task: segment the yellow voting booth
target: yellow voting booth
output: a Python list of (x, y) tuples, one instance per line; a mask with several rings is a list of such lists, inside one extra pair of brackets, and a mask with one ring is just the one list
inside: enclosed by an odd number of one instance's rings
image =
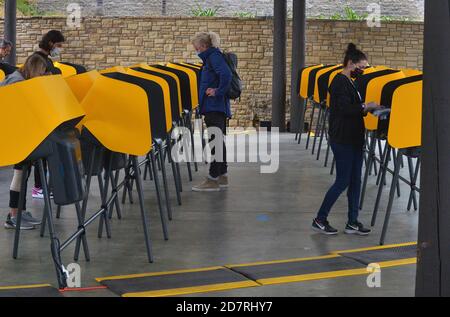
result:
[[(382, 232), (380, 240), (380, 244), (384, 244), (394, 200), (397, 184), (401, 180), (410, 187), (410, 192), (408, 206), (408, 210), (414, 203), (414, 207), (417, 211), (417, 202), (416, 193), (420, 192), (420, 188), (416, 185), (419, 173), (421, 161), (420, 152), (422, 129), (422, 120), (423, 80), (421, 75), (416, 75), (408, 78), (402, 81), (398, 81), (386, 89), (384, 93), (388, 94), (391, 99), (391, 112), (388, 122), (380, 123), (379, 129), (387, 129), (387, 148), (386, 155), (383, 162), (384, 166), (382, 170), (381, 181), (384, 182), (388, 168), (388, 161), (391, 151), (398, 149), (394, 164), (394, 170), (389, 172), (393, 174)], [(403, 157), (407, 158), (408, 169), (409, 173), (409, 180), (400, 174)], [(380, 185), (373, 215), (373, 223), (375, 222), (382, 193)], [(417, 159), (416, 167), (413, 164), (413, 158)]]
[(194, 70), (190, 69), (190, 68), (175, 64), (176, 63), (167, 63), (166, 65), (167, 67), (180, 70), (188, 74), (190, 81), (191, 94), (192, 102), (192, 109), (194, 110), (198, 108), (199, 99), (198, 94), (198, 87), (197, 76)]
[(92, 87), (95, 81), (100, 75), (96, 70), (77, 75), (66, 78), (65, 79), (67, 83), (76, 97), (79, 102), (82, 102), (84, 98)]
[(0, 88), (0, 95), (3, 104), (13, 104), (15, 107), (3, 107), (0, 119), (0, 125), (3, 131), (0, 137), (0, 147), (2, 151), (0, 155), (0, 166), (6, 166), (19, 163), (26, 159), (52, 131), (65, 122), (83, 117), (84, 111), (61, 76), (44, 76)]
[(389, 144), (394, 148), (403, 149), (421, 146), (422, 126), (422, 95), (423, 81), (419, 81), (401, 86), (395, 90), (392, 101), (389, 127), (388, 138)]
[[(365, 103), (375, 102), (377, 104), (381, 104), (381, 98), (382, 88), (389, 82), (400, 79), (405, 78), (405, 74), (401, 71), (384, 76), (378, 77), (370, 81), (367, 87), (367, 91), (365, 101)], [(378, 118), (372, 114), (369, 113), (364, 119), (366, 128), (367, 130), (372, 131), (377, 130), (378, 126)]]
[(99, 71), (100, 74), (103, 74), (115, 72), (126, 72), (127, 68), (128, 67), (119, 66), (115, 66), (113, 67), (112, 67), (105, 69)]
[[(339, 71), (342, 72), (342, 64), (337, 64), (339, 65), (333, 65), (323, 68), (322, 68), (317, 72), (315, 80), (313, 100), (317, 103), (319, 104), (326, 100), (322, 98), (321, 99), (321, 95), (325, 95), (326, 99), (326, 93), (325, 91), (325, 94), (321, 93), (320, 94), (320, 89), (325, 87), (319, 87), (319, 80), (320, 80), (322, 76), (324, 76), (326, 81), (326, 87), (327, 89), (329, 87), (327, 77), (328, 75), (328, 79), (333, 73), (335, 74), (339, 72)], [(328, 89), (325, 90), (327, 91)]]
[(195, 64), (183, 62), (178, 63), (180, 64), (188, 67), (193, 67), (199, 70), (201, 70), (202, 66), (202, 65)]
[(75, 68), (71, 66), (63, 64), (64, 63), (54, 62), (53, 65), (61, 71), (61, 75), (65, 78), (65, 77), (69, 77), (77, 74), (77, 72)]
[(171, 101), (168, 83), (160, 77), (140, 72), (131, 69), (127, 69), (127, 74), (156, 82), (160, 86), (163, 91), (164, 109), (166, 124), (166, 132), (170, 132), (172, 129), (172, 120)]
[[(303, 118), (306, 113), (309, 98), (311, 97), (309, 93), (310, 73), (315, 70), (320, 68), (324, 66), (321, 64), (319, 65), (315, 65), (306, 67), (301, 70), (299, 76), (299, 82), (297, 86), (297, 90), (299, 97), (303, 98), (304, 100), (304, 109)], [(298, 144), (302, 143), (301, 142), (301, 137), (300, 133), (296, 133), (296, 141), (298, 138)], [(309, 144), (309, 139), (311, 132), (311, 130), (308, 134), (308, 142)], [(313, 112), (311, 117), (313, 117), (315, 108), (313, 106)], [(299, 122), (299, 126), (301, 126), (304, 124), (301, 122)], [(298, 120), (300, 121), (301, 120), (301, 116), (299, 116)]]
[(94, 82), (92, 87), (83, 100), (82, 106), (86, 113), (86, 117), (83, 124), (98, 140), (103, 145), (111, 151), (138, 156), (145, 155), (151, 150), (151, 133), (149, 117), (148, 98), (144, 90), (137, 86), (125, 83), (102, 76), (98, 76)]
[[(97, 217), (101, 216), (99, 226), (99, 238), (103, 231), (103, 223), (109, 238), (110, 234), (108, 214), (112, 205), (118, 201), (118, 194), (119, 190), (128, 186), (131, 178), (135, 181), (138, 195), (146, 245), (148, 261), (153, 262), (150, 239), (148, 230), (149, 222), (147, 212), (144, 206), (144, 199), (142, 186), (141, 165), (138, 161), (138, 156), (145, 156), (152, 151), (152, 133), (150, 117), (150, 105), (154, 98), (144, 83), (135, 77), (127, 74), (127, 70), (122, 68), (114, 68), (112, 72), (104, 71), (102, 75), (97, 76), (91, 88), (83, 100), (82, 105), (86, 112), (86, 117), (84, 121), (81, 135), (83, 148), (90, 149), (91, 156), (87, 161), (87, 182), (89, 191), (90, 180), (98, 162), (103, 165), (105, 179), (102, 197), (102, 209), (96, 213)], [(119, 168), (125, 168), (125, 178), (119, 185), (112, 181), (113, 191), (110, 197), (107, 197), (109, 182), (112, 177), (113, 159), (122, 154), (130, 155), (129, 164)], [(107, 159), (96, 159), (102, 154)], [(75, 252), (80, 252), (78, 247)], [(79, 238), (77, 244), (81, 243)]]
[[(58, 282), (62, 288), (66, 285), (67, 272), (62, 264), (60, 255), (61, 245), (54, 229), (52, 208), (46, 174), (44, 168), (43, 159), (47, 159), (52, 188), (53, 200), (56, 205), (63, 205), (77, 203), (84, 198), (84, 188), (79, 160), (79, 145), (74, 128), (85, 113), (67, 84), (61, 76), (47, 76), (36, 78), (0, 88), (0, 98), (5, 102), (16, 106), (3, 108), (3, 114), (0, 118), (0, 124), (2, 131), (0, 138), (0, 146), (2, 150), (0, 156), (0, 166), (20, 164), (23, 170), (28, 170), (32, 162), (38, 162), (39, 169), (41, 174), (45, 205), (42, 227), (47, 223), (51, 242), (51, 251), (56, 270)], [(26, 191), (27, 177), (22, 177), (17, 220), (13, 251), (13, 257), (17, 259), (20, 234), (20, 229)]]
[[(156, 164), (155, 159), (159, 160), (163, 181), (163, 187), (165, 198), (167, 213), (169, 220), (172, 220), (172, 211), (166, 171), (164, 161), (167, 153), (171, 154), (171, 134), (173, 126), (171, 96), (169, 84), (162, 74), (148, 72), (143, 69), (140, 71), (132, 69), (127, 69), (126, 72), (115, 72), (104, 74), (106, 76), (130, 83), (138, 85), (145, 89), (151, 98), (149, 101), (149, 111), (152, 130), (152, 139), (155, 150), (147, 153), (146, 160), (146, 168), (144, 174), (145, 176), (148, 170), (155, 170), (152, 164)], [(178, 188), (178, 178), (174, 172), (174, 176), (177, 192), (177, 197), (181, 204), (181, 197)], [(163, 230), (165, 239), (168, 239), (168, 232), (164, 216), (163, 221)], [(162, 205), (162, 200), (159, 194), (157, 195), (161, 215), (165, 214)], [(155, 180), (155, 187), (159, 187), (158, 173), (154, 172)], [(175, 163), (170, 159), (173, 171), (175, 171)], [(179, 101), (174, 98), (174, 102)]]
[(320, 65), (315, 65), (308, 67), (305, 68), (301, 71), (300, 80), (299, 94), (303, 99), (307, 99), (312, 96), (308, 96), (309, 78), (310, 74), (313, 70), (318, 69), (324, 66), (323, 64), (318, 64)]
[(179, 78), (173, 73), (154, 67), (151, 66), (144, 63), (142, 63), (131, 67), (129, 68), (134, 68), (138, 67), (144, 69), (167, 75), (174, 79), (176, 83), (178, 92), (178, 96), (179, 112), (180, 116), (183, 112), (183, 108), (182, 97), (181, 86)]

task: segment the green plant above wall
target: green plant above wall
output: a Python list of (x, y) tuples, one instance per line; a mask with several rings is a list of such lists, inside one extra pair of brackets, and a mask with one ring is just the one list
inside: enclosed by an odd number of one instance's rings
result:
[(236, 17), (241, 18), (256, 18), (257, 14), (256, 13), (246, 12), (237, 12), (233, 15)]
[(363, 20), (367, 18), (368, 14), (363, 14), (361, 15), (356, 12), (356, 11), (349, 7), (345, 7), (344, 9), (344, 13), (343, 14), (339, 13), (336, 13), (330, 17), (333, 20), (342, 20), (359, 21)]
[[(42, 15), (42, 14), (37, 8), (35, 1), (25, 0), (17, 0), (17, 7), (18, 15), (25, 16), (37, 16)], [(0, 0), (1, 12), (0, 16), (3, 16), (3, 8), (5, 0)]]
[(192, 15), (196, 17), (212, 17), (216, 16), (219, 10), (218, 8), (202, 8), (201, 6), (197, 6), (197, 7), (192, 9), (191, 12)]

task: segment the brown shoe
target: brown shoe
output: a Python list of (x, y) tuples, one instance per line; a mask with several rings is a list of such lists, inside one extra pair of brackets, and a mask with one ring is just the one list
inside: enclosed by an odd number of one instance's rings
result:
[(223, 175), (219, 177), (218, 181), (220, 188), (228, 188), (229, 186), (228, 180), (228, 176), (223, 176)]
[(196, 192), (215, 192), (220, 191), (220, 188), (219, 183), (217, 180), (213, 180), (208, 177), (204, 182), (198, 185), (193, 187), (192, 190)]

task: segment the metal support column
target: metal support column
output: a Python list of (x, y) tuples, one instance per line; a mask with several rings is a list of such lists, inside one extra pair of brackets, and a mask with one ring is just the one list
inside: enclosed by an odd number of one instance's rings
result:
[(301, 69), (305, 67), (305, 56), (306, 34), (305, 32), (306, 28), (306, 0), (293, 0), (292, 40), (292, 62), (291, 85), (291, 93), (290, 124), (291, 133), (299, 133), (301, 139), (301, 133), (303, 132), (304, 120), (304, 112), (305, 104), (304, 100), (299, 97), (298, 90), (299, 77)]
[(287, 15), (287, 0), (274, 0), (274, 30), (273, 35), (274, 39), (273, 50), (273, 76), (272, 107), (272, 127), (278, 127), (280, 132), (286, 132), (286, 80), (286, 53), (287, 35), (286, 31)]
[(12, 46), (11, 52), (9, 56), (5, 58), (5, 61), (11, 65), (16, 65), (16, 32), (17, 0), (9, 0), (5, 1), (4, 8), (4, 37), (13, 43), (13, 48)]
[(450, 179), (450, 93), (448, 87), (448, 81), (450, 74), (450, 39), (448, 35), (450, 31), (450, 0), (425, 1), (424, 51), (424, 82), (422, 144), (421, 191), (419, 218), (418, 260), (416, 283), (416, 295), (421, 297), (430, 296), (450, 296), (450, 201), (449, 197)]

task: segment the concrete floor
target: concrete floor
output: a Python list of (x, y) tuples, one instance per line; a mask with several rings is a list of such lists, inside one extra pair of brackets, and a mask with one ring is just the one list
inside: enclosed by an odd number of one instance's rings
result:
[[(186, 170), (182, 169), (184, 189), (182, 206), (177, 206), (173, 190), (174, 219), (170, 224), (170, 241), (163, 241), (153, 184), (149, 181), (145, 182), (145, 202), (151, 214), (151, 232), (155, 261), (152, 265), (147, 262), (138, 205), (124, 204), (123, 209), (124, 218), (120, 221), (115, 218), (112, 223), (112, 239), (97, 239), (97, 224), (89, 228), (87, 233), (92, 259), (88, 264), (81, 257), (82, 287), (96, 286), (95, 277), (196, 268), (220, 265), (285, 259), (323, 255), (335, 250), (351, 249), (378, 245), (382, 222), (387, 201), (387, 188), (381, 204), (380, 217), (372, 235), (365, 237), (358, 237), (341, 234), (335, 237), (327, 237), (313, 233), (310, 229), (311, 222), (327, 190), (335, 178), (329, 175), (329, 168), (323, 168), (323, 159), (319, 162), (304, 147), (305, 141), (298, 147), (292, 134), (282, 134), (280, 148), (280, 168), (277, 174), (260, 174), (258, 164), (244, 163), (230, 164), (230, 189), (217, 193), (191, 193)], [(415, 265), (382, 270), (382, 289), (369, 289), (366, 285), (364, 276), (350, 277), (237, 290), (201, 295), (208, 296), (412, 296), (414, 291)], [(14, 231), (1, 229), (0, 234), (0, 286), (50, 283), (56, 286), (55, 274), (50, 254), (48, 238), (39, 238), (39, 230), (23, 232), (21, 241), (19, 259), (13, 260), (11, 256)], [(418, 216), (416, 212), (406, 212), (408, 189), (402, 185), (402, 197), (395, 200), (386, 244), (417, 241)], [(55, 220), (57, 233), (64, 239), (76, 228), (76, 217), (73, 207), (64, 207), (61, 219)], [(5, 220), (8, 210), (9, 184), (12, 173), (10, 168), (0, 169), (0, 218)], [(376, 193), (375, 180), (373, 176), (369, 182), (365, 207), (359, 220), (369, 225)], [(346, 196), (344, 195), (336, 204), (329, 221), (338, 228), (343, 229), (346, 219)], [(66, 296), (113, 296), (108, 290), (83, 293), (66, 293)], [(36, 215), (41, 215), (43, 202), (30, 199), (28, 209)], [(91, 212), (99, 206), (98, 191), (94, 190), (89, 204)], [(63, 260), (65, 264), (73, 262), (73, 246), (63, 252)], [(207, 169), (202, 165), (199, 173), (194, 173), (194, 183), (201, 181)]]

